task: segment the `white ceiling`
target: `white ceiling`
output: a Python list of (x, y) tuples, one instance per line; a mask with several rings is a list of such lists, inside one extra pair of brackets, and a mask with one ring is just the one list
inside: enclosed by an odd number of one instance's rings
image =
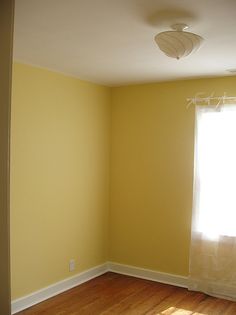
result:
[[(236, 69), (236, 0), (16, 0), (14, 46), (14, 59), (21, 62), (38, 66), (75, 76), (82, 79), (111, 86), (179, 79), (228, 75), (227, 69)], [(154, 36), (161, 31), (169, 29), (174, 22), (182, 22), (191, 25), (189, 30), (202, 36), (205, 40), (201, 49), (194, 54), (180, 60), (172, 59), (166, 56), (159, 50), (154, 41)]]

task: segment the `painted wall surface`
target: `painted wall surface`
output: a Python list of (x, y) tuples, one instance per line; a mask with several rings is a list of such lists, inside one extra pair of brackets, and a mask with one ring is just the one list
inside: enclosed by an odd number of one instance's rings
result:
[[(229, 95), (236, 95), (236, 77), (185, 81), (129, 86), (111, 89), (45, 70), (15, 63), (13, 77), (12, 130), (11, 137), (11, 246), (12, 268), (12, 299), (18, 298), (108, 260), (183, 276), (188, 274), (188, 265), (191, 219), (194, 143), (194, 106), (186, 110), (186, 98), (193, 96), (198, 92), (205, 92), (207, 96), (214, 91), (216, 95), (221, 95), (225, 92)], [(73, 257), (76, 261), (76, 270), (69, 274), (69, 261)]]
[(10, 153), (9, 149), (10, 143), (10, 119), (11, 97), (12, 58), (13, 34), (14, 0), (2, 0), (0, 3), (0, 41), (1, 45), (0, 54), (0, 314), (7, 315), (11, 313), (10, 306), (10, 212), (9, 197), (10, 187), (9, 183), (10, 175), (9, 167)]
[(113, 89), (112, 110), (111, 194), (110, 251), (110, 260), (117, 262), (180, 275), (188, 275), (188, 264), (191, 220), (194, 144), (194, 107), (186, 109), (186, 97), (192, 97), (198, 92), (205, 92), (207, 97), (213, 92), (217, 95), (221, 95), (225, 92), (229, 95), (236, 95), (236, 77), (182, 81), (122, 87)]
[[(11, 150), (11, 232), (12, 284), (12, 299), (23, 296), (79, 272), (107, 261), (108, 235), (110, 144), (110, 113), (111, 92), (108, 88), (85, 82), (45, 70), (20, 64), (14, 64), (13, 80)], [(69, 261), (73, 257), (76, 262), (75, 272), (69, 273)]]

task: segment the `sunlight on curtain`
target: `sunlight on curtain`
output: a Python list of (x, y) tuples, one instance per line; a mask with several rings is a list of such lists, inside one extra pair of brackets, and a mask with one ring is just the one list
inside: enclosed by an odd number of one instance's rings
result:
[(200, 291), (213, 295), (236, 300), (236, 105), (224, 105), (219, 108), (204, 106), (196, 106), (195, 149), (195, 163), (194, 186), (192, 233), (190, 256), (190, 264), (189, 289)]

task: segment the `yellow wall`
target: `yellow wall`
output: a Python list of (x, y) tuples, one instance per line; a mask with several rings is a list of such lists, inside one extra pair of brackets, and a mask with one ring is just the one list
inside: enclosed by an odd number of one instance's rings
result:
[[(188, 264), (190, 233), (192, 193), (194, 121), (194, 108), (186, 109), (186, 97), (191, 97), (200, 92), (232, 95), (236, 95), (236, 77), (185, 81), (130, 86), (111, 89), (82, 81), (59, 74), (26, 65), (15, 64), (13, 76), (13, 89), (11, 149), (11, 221), (12, 299), (23, 296), (81, 271), (109, 260), (121, 263), (182, 275), (188, 275)], [(70, 258), (76, 259), (76, 269), (74, 273), (69, 273), (68, 266)]]
[[(11, 145), (11, 232), (12, 282), (12, 295), (13, 299), (27, 294), (84, 270), (107, 261), (109, 190), (110, 127), (110, 112), (111, 92), (108, 88), (85, 82), (59, 74), (25, 65), (15, 64), (13, 76), (13, 91)], [(72, 257), (76, 260), (76, 268), (74, 273), (69, 273), (69, 261)]]
[(216, 95), (221, 95), (225, 92), (229, 95), (236, 95), (236, 77), (226, 78), (182, 81), (122, 87), (113, 89), (112, 110), (111, 198), (110, 247), (110, 260), (121, 263), (182, 275), (188, 275), (188, 264), (191, 216), (194, 136), (194, 108), (186, 109), (186, 97), (192, 97), (198, 92), (205, 92), (207, 96), (214, 91)]

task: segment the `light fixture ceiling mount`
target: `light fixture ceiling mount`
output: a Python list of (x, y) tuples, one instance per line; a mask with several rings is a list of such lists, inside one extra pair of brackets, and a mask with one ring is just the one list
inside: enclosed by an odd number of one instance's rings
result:
[(182, 23), (171, 25), (172, 31), (165, 31), (160, 33), (155, 36), (155, 41), (160, 49), (162, 51), (169, 57), (179, 59), (185, 57), (199, 49), (203, 41), (202, 37), (196, 34), (189, 32), (184, 31), (188, 29), (188, 25)]

